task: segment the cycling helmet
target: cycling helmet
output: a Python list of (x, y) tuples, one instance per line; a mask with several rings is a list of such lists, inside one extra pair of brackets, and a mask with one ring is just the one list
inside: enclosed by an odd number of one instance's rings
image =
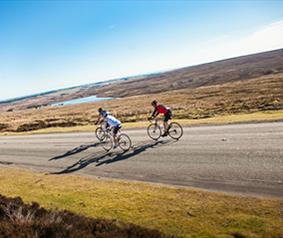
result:
[(98, 111), (101, 116), (105, 118), (108, 116), (108, 112), (104, 110), (101, 108), (99, 108)]
[(151, 102), (151, 105), (156, 106), (157, 105), (157, 101), (155, 100)]

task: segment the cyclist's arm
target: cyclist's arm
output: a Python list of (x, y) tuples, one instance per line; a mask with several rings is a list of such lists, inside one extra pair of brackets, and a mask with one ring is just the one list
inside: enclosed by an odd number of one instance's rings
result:
[(95, 123), (96, 124), (101, 123), (101, 115), (99, 115)]
[(156, 107), (151, 116), (151, 117), (155, 117), (158, 116), (159, 112), (158, 111)]

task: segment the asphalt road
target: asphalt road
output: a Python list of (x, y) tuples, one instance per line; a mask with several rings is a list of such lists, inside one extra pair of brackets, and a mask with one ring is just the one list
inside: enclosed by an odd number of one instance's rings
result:
[(202, 188), (212, 190), (241, 193), (242, 194), (283, 197), (283, 122), (273, 122), (275, 123), (242, 124), (215, 126), (188, 127), (184, 128), (184, 135), (181, 140), (176, 142), (168, 138), (163, 139), (157, 142), (150, 140), (147, 136), (145, 129), (125, 131), (130, 135), (134, 145), (132, 150), (123, 154), (119, 149), (106, 153), (96, 139), (93, 133), (51, 134), (47, 135), (13, 136), (0, 137), (0, 165), (13, 167), (30, 168), (37, 171), (60, 174), (75, 173), (100, 177), (114, 178), (145, 181)]

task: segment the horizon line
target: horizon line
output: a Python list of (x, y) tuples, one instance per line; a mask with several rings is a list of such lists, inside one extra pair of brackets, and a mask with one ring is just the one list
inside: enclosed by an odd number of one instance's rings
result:
[(36, 96), (42, 94), (49, 94), (58, 91), (80, 87), (87, 86), (93, 84), (99, 84), (106, 83), (112, 81), (117, 81), (129, 78), (142, 77), (144, 77), (156, 74), (156, 75), (164, 73), (173, 72), (171, 71), (179, 70), (192, 67), (195, 67), (208, 64), (215, 63), (232, 59), (235, 59), (248, 56), (270, 52), (276, 51), (283, 50), (283, 48), (278, 48), (272, 50), (256, 52), (254, 53), (228, 57), (229, 58), (218, 59), (214, 61), (205, 62), (201, 63), (184, 66), (176, 68), (174, 68), (159, 70), (148, 72), (146, 72), (134, 75), (119, 77), (114, 78), (110, 79), (106, 79), (101, 81), (96, 82), (92, 82), (84, 84), (70, 86), (61, 88), (46, 90), (47, 91), (36, 92), (29, 94), (19, 96), (15, 97), (0, 99), (0, 104), (3, 104), (8, 103), (11, 101), (19, 101), (24, 99), (28, 97)]

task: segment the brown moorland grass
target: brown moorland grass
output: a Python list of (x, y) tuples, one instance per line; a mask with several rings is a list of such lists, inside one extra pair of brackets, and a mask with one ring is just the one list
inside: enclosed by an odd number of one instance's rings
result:
[(132, 122), (145, 121), (152, 109), (150, 102), (155, 99), (169, 106), (173, 109), (174, 119), (198, 119), (211, 118), (221, 115), (228, 115), (240, 113), (251, 113), (261, 111), (279, 110), (283, 108), (283, 73), (279, 74), (269, 75), (249, 80), (230, 83), (193, 89), (185, 89), (151, 95), (143, 95), (117, 99), (107, 101), (60, 107), (50, 107), (39, 109), (33, 109), (14, 112), (6, 112), (0, 114), (0, 132), (20, 132), (31, 131), (46, 128), (84, 126), (93, 124), (97, 117), (97, 111), (98, 107), (106, 108), (110, 113), (116, 116), (123, 122)]
[[(183, 126), (189, 126), (198, 125), (196, 126), (205, 125), (220, 125), (224, 124), (247, 123), (274, 122), (279, 121), (283, 121), (283, 110), (277, 110), (273, 111), (272, 110), (268, 111), (264, 111), (249, 113), (243, 113), (227, 115), (220, 115), (213, 117), (209, 118), (197, 119), (184, 119), (172, 120), (179, 123)], [(35, 130), (19, 132), (0, 132), (0, 136), (19, 135), (46, 134), (53, 133), (64, 133), (87, 132), (94, 132), (97, 126), (93, 125), (81, 125), (83, 126), (65, 127), (51, 127)], [(149, 125), (149, 121), (139, 121), (137, 122), (131, 122), (123, 123), (123, 129), (145, 129)]]
[(0, 194), (11, 197), (20, 196), (26, 203), (37, 202), (46, 209), (65, 209), (77, 214), (98, 219), (106, 219), (117, 220), (123, 223), (131, 223), (151, 229), (156, 229), (168, 235), (178, 235), (187, 238), (231, 238), (235, 237), (256, 238), (281, 238), (283, 234), (283, 200), (230, 195), (221, 193), (206, 192), (201, 190), (137, 182), (97, 179), (71, 175), (47, 175), (20, 170), (0, 167)]

